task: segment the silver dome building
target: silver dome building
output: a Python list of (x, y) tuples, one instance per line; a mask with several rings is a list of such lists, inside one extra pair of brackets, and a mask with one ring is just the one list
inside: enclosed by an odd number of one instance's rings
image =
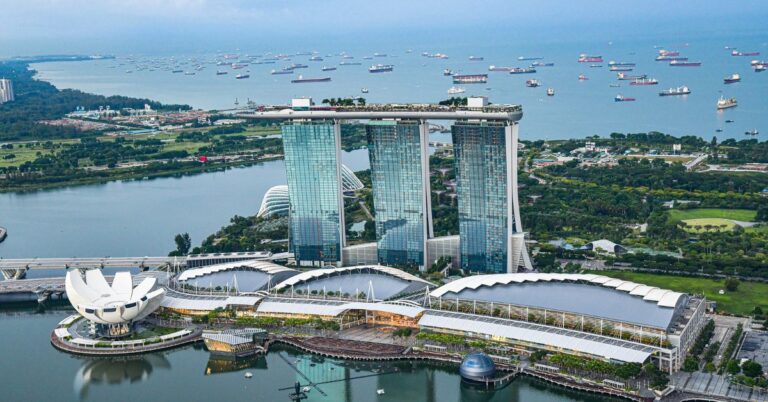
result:
[(489, 356), (483, 353), (476, 352), (468, 355), (463, 359), (459, 369), (460, 375), (462, 379), (472, 382), (484, 382), (494, 377), (496, 372), (496, 368), (494, 363)]

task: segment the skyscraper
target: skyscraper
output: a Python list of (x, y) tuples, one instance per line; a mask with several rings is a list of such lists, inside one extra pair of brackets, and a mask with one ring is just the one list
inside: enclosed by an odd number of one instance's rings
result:
[(284, 122), (282, 126), (282, 136), (289, 193), (290, 206), (289, 217), (290, 247), (299, 265), (321, 265), (325, 263), (341, 264), (341, 249), (345, 243), (340, 152), (340, 138), (339, 125), (332, 120), (293, 120)]
[(518, 264), (523, 261), (519, 236), (514, 236), (516, 232), (521, 232), (517, 196), (517, 123), (505, 121), (458, 121), (452, 127), (456, 173), (460, 240), (460, 262), (462, 269), (477, 272), (494, 273), (516, 272)]
[(431, 211), (427, 141), (428, 130), (426, 122), (415, 120), (372, 120), (366, 127), (368, 140), (374, 203), (376, 218), (377, 251), (379, 263), (386, 265), (426, 267), (426, 239), (432, 236)]
[(12, 81), (8, 79), (2, 78), (0, 81), (0, 104), (11, 101), (15, 99), (13, 88)]

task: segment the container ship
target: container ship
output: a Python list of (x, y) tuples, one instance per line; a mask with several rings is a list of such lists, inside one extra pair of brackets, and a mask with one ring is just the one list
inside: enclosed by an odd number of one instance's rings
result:
[(739, 74), (733, 74), (729, 76), (727, 76), (724, 78), (724, 82), (725, 84), (729, 84), (733, 83), (740, 82), (741, 79)]
[(760, 52), (743, 52), (735, 51), (735, 50), (731, 52), (732, 57), (733, 56), (756, 56), (760, 55)]
[(483, 61), (484, 59), (484, 57), (480, 56), (469, 56), (469, 60), (472, 61)]
[(308, 78), (304, 78), (303, 76), (299, 75), (300, 76), (296, 79), (292, 79), (290, 83), (306, 83), (323, 82), (327, 82), (332, 81), (330, 77)]
[(536, 68), (532, 68), (528, 67), (530, 68), (511, 68), (509, 71), (510, 74), (523, 74), (536, 73)]
[(580, 54), (579, 59), (578, 57), (578, 62), (583, 63), (601, 63), (604, 61), (603, 60), (602, 56), (592, 56), (585, 54)]
[(471, 74), (467, 75), (453, 75), (453, 84), (478, 84), (487, 82), (487, 74)]
[(717, 110), (721, 110), (738, 106), (738, 101), (734, 98), (730, 98), (726, 99), (721, 96), (719, 100), (717, 102)]
[(631, 82), (630, 85), (639, 86), (657, 85), (658, 81), (657, 80), (652, 78), (651, 79), (647, 79), (643, 78), (645, 79), (637, 79)]
[(697, 61), (689, 61), (673, 60), (669, 62), (669, 66), (684, 67), (697, 67), (701, 66), (702, 63)]
[(670, 96), (683, 95), (687, 95), (691, 93), (690, 89), (686, 86), (683, 86), (675, 88), (670, 88), (666, 90), (659, 92), (659, 96)]
[(657, 61), (687, 61), (688, 59), (687, 57), (669, 56), (658, 56), (654, 59)]
[(617, 79), (620, 80), (636, 80), (648, 78), (646, 74), (638, 75), (629, 75), (622, 73), (618, 73), (617, 75)]
[(394, 66), (393, 65), (375, 64), (377, 65), (373, 65), (369, 68), (369, 72), (372, 73), (390, 72), (393, 71)]
[(626, 97), (622, 95), (617, 95), (614, 99), (615, 102), (620, 102), (635, 101), (636, 99), (632, 97)]

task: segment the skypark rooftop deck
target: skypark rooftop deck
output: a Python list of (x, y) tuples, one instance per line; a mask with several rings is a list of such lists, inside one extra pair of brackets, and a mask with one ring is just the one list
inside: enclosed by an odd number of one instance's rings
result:
[(522, 105), (485, 105), (480, 107), (462, 106), (447, 106), (432, 104), (369, 104), (364, 106), (322, 106), (294, 107), (287, 105), (259, 106), (254, 111), (236, 114), (240, 117), (249, 118), (280, 120), (305, 119), (419, 119), (444, 120), (495, 120), (516, 122), (522, 118)]

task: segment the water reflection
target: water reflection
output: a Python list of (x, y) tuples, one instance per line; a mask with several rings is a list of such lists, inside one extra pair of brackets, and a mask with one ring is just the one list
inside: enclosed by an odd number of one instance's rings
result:
[(230, 358), (211, 355), (207, 363), (205, 371), (205, 375), (219, 374), (238, 371), (246, 369), (252, 369), (267, 370), (267, 360), (263, 355), (240, 358)]
[(117, 385), (125, 382), (133, 383), (146, 381), (155, 369), (171, 370), (171, 365), (164, 354), (157, 353), (121, 358), (97, 358), (85, 360), (75, 376), (74, 381), (74, 392), (82, 400), (88, 396), (89, 388), (93, 385)]

